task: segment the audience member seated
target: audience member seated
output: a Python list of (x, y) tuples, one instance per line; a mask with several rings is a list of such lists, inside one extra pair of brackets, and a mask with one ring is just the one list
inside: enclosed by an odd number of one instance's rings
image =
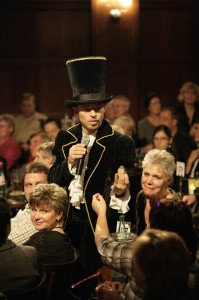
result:
[(189, 254), (186, 245), (180, 236), (176, 233), (154, 229), (149, 229), (144, 231), (142, 235), (136, 240), (133, 246), (133, 253), (135, 261), (134, 270), (134, 277), (137, 285), (143, 289), (143, 299), (146, 300), (158, 299), (165, 300), (177, 300), (175, 299), (187, 300), (191, 299), (189, 294), (188, 285), (189, 263)]
[(65, 113), (63, 118), (61, 119), (62, 129), (66, 130), (71, 127), (79, 123), (79, 118), (78, 114), (76, 114), (72, 107), (65, 107)]
[(10, 220), (11, 216), (9, 206), (5, 199), (0, 198), (0, 291), (4, 293), (17, 293), (24, 292), (37, 285), (40, 279), (38, 268), (37, 255), (36, 250), (32, 247), (22, 245), (18, 246), (12, 241), (7, 238), (10, 231)]
[(105, 118), (111, 125), (114, 119), (115, 118), (114, 113), (113, 101), (109, 101), (111, 102), (106, 103), (105, 108)]
[(35, 162), (39, 162), (45, 165), (49, 168), (52, 166), (55, 161), (56, 157), (52, 154), (53, 146), (54, 148), (54, 142), (45, 142), (47, 143), (42, 143), (38, 148), (35, 159), (34, 160)]
[(185, 133), (178, 128), (178, 116), (173, 108), (163, 108), (160, 114), (161, 121), (161, 125), (162, 124), (166, 126), (171, 130), (171, 134), (173, 139), (173, 146), (175, 150), (175, 154), (176, 160), (181, 161), (186, 163), (187, 160), (192, 150), (196, 149), (198, 147), (197, 146), (190, 136)]
[(152, 149), (146, 154), (142, 163), (142, 167), (143, 169), (142, 173), (141, 182), (142, 190), (138, 193), (136, 201), (135, 217), (136, 221), (136, 229), (135, 227), (136, 234), (140, 235), (143, 230), (150, 227), (149, 220), (149, 214), (151, 207), (156, 206), (160, 199), (165, 198), (171, 199), (175, 192), (169, 187), (173, 180), (173, 176), (176, 167), (175, 162), (174, 156), (165, 150)]
[[(170, 129), (166, 126), (164, 125), (160, 125), (155, 128), (153, 136), (153, 148), (161, 150), (166, 150), (172, 154), (175, 158), (175, 161), (177, 156), (176, 152), (175, 147), (172, 142), (173, 140)], [(178, 192), (179, 190), (179, 176), (176, 176), (176, 172), (175, 171), (173, 178), (173, 182), (171, 185), (171, 186), (174, 190)]]
[[(199, 123), (196, 123), (194, 134), (193, 138), (196, 143), (198, 147), (196, 150), (192, 150), (192, 151), (186, 163), (186, 175), (190, 178), (195, 178), (198, 183), (194, 192), (192, 195), (184, 195), (182, 199), (185, 203), (191, 207), (191, 209), (194, 219), (195, 219), (196, 215), (199, 221)], [(197, 228), (199, 229), (199, 224), (197, 220)], [(198, 239), (199, 237), (199, 231), (198, 232)]]
[(186, 173), (190, 178), (194, 178), (199, 177), (199, 148), (195, 150), (192, 150), (192, 151), (187, 161), (186, 166)]
[(190, 134), (193, 139), (197, 144), (197, 145), (199, 149), (199, 121), (195, 123), (192, 127), (192, 129)]
[(67, 193), (64, 188), (60, 187), (53, 183), (49, 184), (42, 184), (38, 185), (35, 189), (31, 191), (29, 201), (31, 219), (37, 233), (33, 234), (25, 244), (36, 248), (38, 256), (38, 260), (41, 270), (44, 263), (57, 264), (66, 263), (74, 259), (76, 255), (75, 250), (72, 245), (69, 236), (63, 231), (64, 222), (66, 214), (69, 208), (69, 203)]
[[(184, 241), (189, 251), (190, 263), (191, 263), (189, 273), (189, 287), (191, 291), (192, 291), (194, 295), (199, 295), (199, 261), (197, 255), (197, 238), (195, 229), (193, 225), (192, 215), (190, 210), (186, 204), (181, 201), (177, 196), (172, 199), (161, 199), (157, 206), (152, 207), (150, 213), (150, 227), (163, 230), (172, 231), (178, 234)], [(193, 298), (198, 300), (198, 297)]]
[(149, 217), (150, 223), (150, 227), (164, 230), (173, 231), (177, 233), (182, 237), (186, 244), (190, 254), (190, 261), (194, 264), (196, 260), (197, 248), (197, 244), (196, 233), (193, 226), (193, 222), (191, 212), (187, 205), (182, 201), (180, 199), (176, 194), (172, 199), (161, 199), (158, 204), (158, 205), (151, 208)]
[(186, 163), (186, 175), (187, 175), (192, 178), (194, 178), (199, 177), (199, 122), (195, 124), (194, 129), (193, 139), (197, 146), (197, 149), (193, 150), (192, 151)]
[[(15, 217), (11, 219), (11, 231), (9, 235), (9, 239), (10, 239), (17, 244), (22, 244), (29, 239), (29, 237), (35, 233), (36, 231), (31, 221), (30, 214), (29, 204), (27, 203), (25, 207), (22, 211), (22, 209), (18, 211), (17, 215)], [(29, 200), (30, 192), (34, 189), (37, 184), (43, 183), (43, 184), (48, 182), (48, 174), (49, 168), (48, 168), (44, 165), (38, 162), (33, 162), (31, 163), (26, 165), (24, 175), (24, 191), (25, 197), (27, 202), (29, 202)]]
[[(135, 258), (133, 249), (140, 237), (136, 241), (136, 235), (131, 242), (125, 243), (116, 240), (112, 237), (110, 235), (106, 218), (106, 203), (102, 196), (98, 194), (93, 196), (92, 206), (98, 217), (97, 220), (95, 232), (95, 238), (96, 244), (104, 262), (110, 267), (122, 273), (127, 275), (127, 283), (122, 293), (122, 298), (118, 298), (119, 299), (135, 299), (135, 294), (140, 293), (140, 290), (135, 286), (134, 277), (136, 270)], [(193, 264), (195, 265), (196, 244), (190, 211), (177, 197), (169, 201), (164, 199), (159, 206), (154, 206), (150, 212), (150, 227), (154, 226), (157, 228), (165, 228), (165, 230), (172, 231), (181, 234), (190, 251), (192, 260), (192, 266), (188, 265), (188, 269), (190, 272), (190, 278), (189, 285), (194, 291), (195, 285), (193, 287), (193, 276), (192, 272), (193, 268)], [(168, 248), (167, 256), (172, 253)], [(179, 271), (175, 269), (173, 276)], [(103, 292), (107, 292), (106, 285)], [(158, 264), (154, 264), (154, 269), (157, 265), (159, 269)], [(113, 283), (108, 286), (114, 287)], [(175, 250), (173, 253), (175, 259)], [(197, 274), (194, 279), (198, 278)], [(150, 264), (150, 259), (148, 256), (149, 262)], [(116, 298), (111, 298), (109, 299), (118, 299)], [(115, 296), (118, 296), (116, 292)]]
[(130, 108), (131, 104), (130, 99), (123, 95), (115, 95), (111, 102), (113, 104), (113, 108), (114, 118), (117, 118), (124, 115), (127, 116), (132, 117), (130, 113)]
[(42, 130), (43, 130), (45, 134), (49, 137), (51, 141), (55, 141), (55, 137), (56, 139), (57, 134), (62, 127), (62, 124), (60, 120), (58, 120), (48, 117), (50, 118), (48, 118), (41, 123)]
[(12, 116), (5, 114), (4, 115), (0, 115), (0, 154), (5, 160), (6, 158), (7, 166), (7, 170), (8, 174), (9, 174), (11, 170), (17, 163), (21, 155), (21, 150), (19, 145), (15, 139), (14, 140), (13, 135), (15, 128), (15, 126), (14, 121)]
[(135, 142), (136, 140), (136, 127), (135, 122), (130, 112), (130, 108), (131, 104), (130, 99), (123, 95), (117, 95), (112, 99), (111, 104), (107, 104), (110, 105), (112, 105), (112, 117), (111, 124), (117, 125), (121, 126), (124, 130), (126, 135), (128, 135), (134, 138)]
[(0, 157), (0, 162), (4, 163), (3, 164), (3, 170), (6, 180), (8, 180), (7, 175), (7, 162), (5, 158), (1, 156)]
[(27, 143), (29, 139), (30, 135), (36, 132), (39, 132), (41, 128), (41, 120), (46, 120), (47, 116), (43, 114), (38, 112), (36, 109), (36, 102), (35, 97), (32, 93), (28, 92), (26, 92), (22, 94), (21, 104), (20, 102), (20, 104), (21, 114), (15, 117), (15, 136), (17, 140), (21, 145), (22, 148), (26, 151), (28, 147)]
[(121, 115), (123, 116), (118, 117), (113, 121), (112, 125), (118, 125), (124, 129), (125, 134), (133, 138), (136, 136), (136, 131), (135, 124), (134, 120), (130, 117), (125, 115)]
[(137, 129), (138, 131), (138, 147), (143, 147), (143, 152), (146, 153), (151, 149), (152, 149), (152, 140), (153, 132), (156, 126), (160, 125), (160, 117), (161, 105), (161, 101), (158, 95), (157, 94), (152, 92), (147, 95), (145, 101), (145, 108), (147, 109), (148, 113), (144, 118), (138, 121)]
[(23, 159), (21, 159), (21, 165), (34, 161), (38, 148), (41, 144), (45, 142), (49, 142), (50, 141), (49, 137), (47, 137), (43, 132), (39, 132), (31, 135), (28, 142), (29, 146), (29, 147), (28, 151), (24, 152), (23, 155)]
[(153, 148), (160, 150), (166, 150), (170, 152), (171, 152), (171, 150), (172, 138), (170, 129), (166, 126), (164, 125), (160, 125), (156, 127), (153, 133)]
[(179, 103), (175, 108), (179, 116), (178, 126), (180, 130), (181, 130), (187, 134), (191, 134), (194, 124), (199, 121), (199, 101), (198, 103), (199, 97), (199, 87), (196, 83), (192, 82), (185, 82), (180, 89), (179, 93), (178, 98)]
[(125, 133), (124, 129), (120, 126), (115, 124), (111, 124), (111, 126), (113, 130), (121, 133), (121, 134), (125, 134)]

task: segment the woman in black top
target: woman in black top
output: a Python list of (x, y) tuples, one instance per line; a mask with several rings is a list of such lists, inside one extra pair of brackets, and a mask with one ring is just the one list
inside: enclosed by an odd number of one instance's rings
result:
[(192, 135), (192, 129), (195, 123), (199, 122), (199, 86), (193, 82), (185, 82), (182, 86), (179, 93), (178, 97), (178, 101), (181, 102), (176, 106), (176, 110), (178, 117), (178, 128), (188, 134)]
[(64, 232), (63, 227), (63, 223), (64, 217), (68, 207), (68, 199), (66, 191), (64, 189), (53, 183), (51, 184), (40, 184), (31, 192), (29, 202), (30, 207), (31, 211), (31, 219), (33, 224), (35, 228), (38, 232), (31, 236), (29, 240), (25, 244), (35, 247), (37, 251), (39, 264), (42, 270), (42, 265), (46, 263), (55, 264), (66, 263), (74, 259), (76, 256), (75, 250), (72, 245), (69, 236)]

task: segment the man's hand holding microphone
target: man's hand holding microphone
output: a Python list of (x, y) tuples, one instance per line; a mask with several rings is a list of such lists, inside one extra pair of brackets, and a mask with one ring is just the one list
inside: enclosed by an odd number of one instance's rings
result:
[(76, 144), (71, 147), (69, 151), (68, 159), (68, 163), (71, 164), (72, 167), (76, 165), (77, 165), (77, 169), (76, 173), (77, 175), (81, 175), (84, 163), (84, 161), (87, 151), (87, 147), (89, 143), (90, 139), (89, 136), (83, 136), (81, 142), (81, 143)]

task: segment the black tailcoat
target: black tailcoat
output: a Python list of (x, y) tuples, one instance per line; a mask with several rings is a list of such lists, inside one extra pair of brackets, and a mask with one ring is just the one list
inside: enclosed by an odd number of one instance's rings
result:
[[(83, 192), (84, 192), (85, 207), (86, 217), (90, 224), (90, 228), (94, 232), (96, 220), (96, 215), (91, 206), (93, 194), (98, 193), (103, 195), (107, 203), (108, 210), (107, 215), (110, 231), (115, 231), (115, 226), (118, 219), (117, 210), (109, 209), (110, 193), (110, 187), (113, 182), (115, 174), (120, 166), (123, 165), (128, 173), (133, 169), (135, 155), (134, 142), (131, 138), (114, 131), (107, 121), (103, 120), (102, 124), (98, 130), (95, 142), (91, 148), (89, 155), (89, 159), (86, 172), (85, 172)], [(56, 161), (50, 170), (49, 177), (49, 182), (53, 182), (67, 189), (73, 177), (69, 171), (67, 162), (69, 150), (74, 144), (81, 143), (82, 133), (82, 127), (80, 123), (66, 130), (62, 130), (58, 133), (53, 151), (53, 153), (56, 157)], [(94, 242), (94, 237), (91, 231), (91, 238)], [(79, 211), (72, 207), (72, 211)], [(69, 225), (70, 228), (70, 221), (68, 221)]]

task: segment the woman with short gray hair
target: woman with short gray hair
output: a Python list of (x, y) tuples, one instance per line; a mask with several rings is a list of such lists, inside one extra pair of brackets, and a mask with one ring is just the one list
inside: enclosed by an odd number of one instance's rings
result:
[(175, 163), (175, 159), (173, 155), (165, 150), (152, 149), (146, 154), (142, 163), (143, 170), (142, 173), (141, 182), (142, 190), (138, 193), (136, 201), (136, 232), (138, 235), (146, 228), (150, 228), (149, 218), (149, 214), (151, 207), (158, 205), (160, 199), (165, 198), (173, 198), (174, 191), (169, 187), (173, 180), (173, 176), (176, 167)]
[(153, 149), (147, 153), (144, 158), (142, 162), (142, 168), (145, 169), (146, 167), (150, 165), (150, 166), (154, 165), (158, 166), (163, 169), (165, 173), (168, 178), (172, 178), (176, 168), (175, 159), (173, 155), (166, 150), (163, 150)]

